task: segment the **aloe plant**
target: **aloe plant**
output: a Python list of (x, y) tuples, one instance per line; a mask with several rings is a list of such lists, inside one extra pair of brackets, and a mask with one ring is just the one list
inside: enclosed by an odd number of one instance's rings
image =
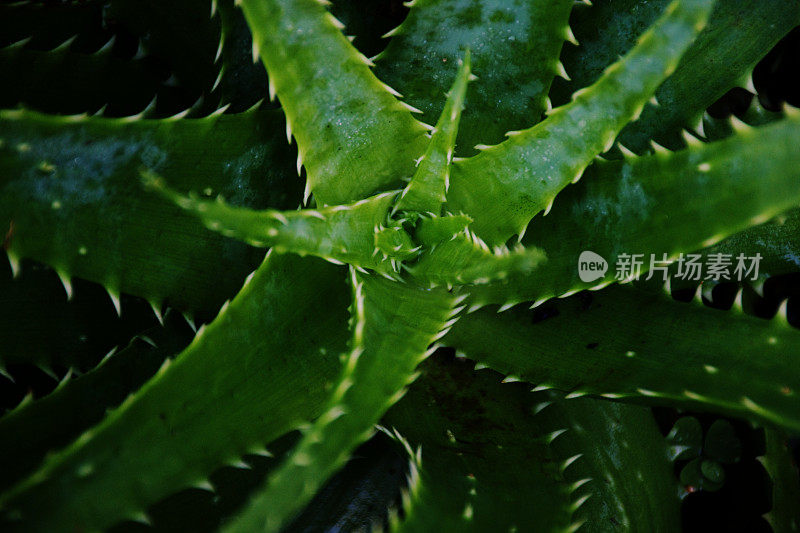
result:
[[(780, 113), (758, 109), (721, 123), (705, 110), (734, 86), (752, 87), (752, 69), (780, 38), (800, 23), (800, 6), (793, 0), (595, 1), (594, 6), (566, 0), (415, 0), (384, 48), (369, 36), (377, 23), (368, 7), (314, 0), (253, 0), (161, 3), (114, 0), (53, 6), (27, 1), (0, 6), (0, 64), (6, 73), (0, 117), (0, 220), (11, 271), (3, 284), (2, 373), (12, 380), (19, 365), (33, 365), (62, 380), (48, 395), (27, 398), (0, 418), (0, 513), (5, 530), (95, 532), (132, 520), (150, 524), (158, 503), (186, 488), (221, 495), (226, 486), (220, 469), (269, 462), (264, 479), (239, 484), (242, 494), (223, 509), (222, 531), (275, 531), (288, 528), (362, 444), (381, 431), (403, 452), (408, 475), (399, 504), (387, 510), (385, 526), (402, 531), (673, 531), (679, 529), (679, 480), (670, 461), (686, 452), (681, 440), (661, 435), (650, 406), (661, 405), (742, 418), (770, 429), (766, 463), (776, 482), (771, 520), (777, 531), (797, 530), (796, 481), (782, 435), (800, 432), (800, 334), (788, 324), (786, 301), (769, 321), (746, 312), (766, 278), (796, 271), (800, 111), (788, 106)], [(761, 254), (761, 271), (746, 283), (729, 311), (712, 310), (702, 302), (718, 279), (691, 284), (698, 296), (688, 304), (671, 298), (679, 257), (686, 254)], [(670, 264), (667, 285), (618, 279), (613, 268), (588, 282), (579, 277), (578, 258), (587, 249), (612, 264), (632, 254), (659, 254)], [(98, 17), (141, 38), (128, 54), (81, 27)], [(146, 60), (166, 60), (172, 76), (155, 77)], [(84, 295), (105, 287), (108, 304)], [(142, 318), (141, 307), (150, 307), (160, 323)], [(69, 302), (51, 286), (57, 275)], [(177, 102), (198, 99), (189, 109), (176, 109)], [(121, 345), (101, 358), (108, 343)]]

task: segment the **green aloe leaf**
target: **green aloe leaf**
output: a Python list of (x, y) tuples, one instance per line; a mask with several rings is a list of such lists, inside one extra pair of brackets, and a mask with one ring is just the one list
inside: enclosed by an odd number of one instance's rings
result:
[(374, 245), (377, 253), (382, 254), (384, 260), (389, 260), (394, 270), (399, 271), (400, 267), (399, 261), (410, 259), (418, 255), (421, 247), (416, 244), (400, 222), (395, 221), (391, 221), (387, 227), (379, 226), (374, 237)]
[[(574, 6), (573, 0), (414, 0), (375, 68), (363, 54), (380, 51), (378, 9), (399, 21), (397, 0), (343, 0), (328, 11), (329, 0), (89, 0), (63, 3), (17, 0), (0, 6), (0, 70), (20, 71), (0, 87), (0, 105), (39, 109), (0, 110), (0, 236), (10, 267), (0, 266), (0, 381), (17, 378), (4, 403), (33, 390), (0, 420), (0, 530), (62, 532), (136, 529), (193, 530), (275, 531), (325, 527), (316, 516), (352, 528), (337, 510), (358, 514), (362, 475), (343, 468), (382, 421), (411, 456), (408, 491), (391, 527), (415, 531), (677, 531), (684, 523), (678, 498), (693, 489), (719, 490), (749, 452), (726, 420), (712, 420), (704, 441), (699, 420), (686, 416), (662, 439), (651, 406), (710, 411), (800, 433), (800, 333), (789, 325), (786, 300), (771, 321), (744, 315), (765, 277), (797, 270), (796, 216), (800, 211), (800, 109), (769, 113), (757, 104), (730, 119), (700, 118), (704, 108), (735, 83), (755, 92), (749, 74), (758, 58), (800, 20), (797, 0), (598, 0), (595, 7)], [(703, 307), (700, 288), (692, 304), (673, 301), (678, 257), (697, 250), (708, 263), (719, 253), (764, 260), (727, 313)], [(774, 529), (796, 530), (797, 476), (780, 433), (768, 433), (766, 465), (774, 479)], [(193, 337), (170, 307), (213, 321)], [(36, 367), (53, 376), (70, 368), (55, 390), (44, 396)], [(665, 284), (612, 286), (647, 273), (664, 275)], [(134, 342), (97, 365), (103, 345), (130, 341)], [(579, 262), (587, 253), (602, 272), (588, 280)], [(641, 255), (640, 267), (619, 272), (618, 264)], [(380, 521), (388, 498), (372, 498)], [(193, 505), (199, 492), (210, 513)], [(255, 464), (246, 477), (229, 474)], [(698, 279), (708, 292), (717, 279)], [(429, 359), (441, 341), (450, 347)], [(40, 114), (94, 112), (99, 116)], [(333, 17), (343, 12), (352, 29)]]
[(162, 178), (146, 171), (142, 176), (146, 187), (154, 190), (186, 211), (199, 218), (206, 227), (223, 235), (241, 240), (253, 246), (263, 248), (271, 247), (280, 253), (288, 252), (319, 257), (338, 264), (348, 263), (361, 268), (377, 269), (384, 266), (381, 254), (375, 254), (375, 230), (387, 220), (389, 211), (397, 196), (397, 191), (380, 194), (348, 205), (288, 211), (267, 210), (259, 211), (227, 205), (223, 201), (201, 200), (196, 195), (184, 196), (167, 187)]
[(680, 502), (678, 496), (677, 483), (669, 457), (667, 444), (659, 431), (651, 409), (590, 398), (561, 399), (561, 395), (546, 391), (550, 398), (539, 403), (535, 407), (540, 424), (563, 427), (567, 431), (552, 442), (551, 447), (556, 455), (566, 458), (561, 466), (565, 481), (571, 485), (573, 505), (579, 504), (573, 518), (573, 523), (582, 523), (579, 531), (603, 533), (611, 530), (634, 531), (657, 531), (667, 533), (680, 530)]
[[(750, 257), (761, 256), (759, 271), (760, 278), (756, 283), (756, 287), (763, 278), (783, 274), (797, 272), (800, 265), (800, 243), (797, 238), (800, 233), (800, 210), (795, 208), (787, 211), (769, 221), (751, 227), (727, 237), (713, 246), (697, 251), (701, 256), (700, 262), (706, 264), (712, 254), (730, 254), (734, 256), (742, 253)], [(732, 116), (725, 119), (714, 119), (709, 114), (704, 115), (705, 133), (707, 138), (712, 141), (728, 138), (736, 134), (742, 127), (742, 122), (752, 126), (760, 126), (769, 124), (785, 118), (785, 113), (768, 111), (760, 103), (758, 98), (754, 98), (750, 106), (740, 117)], [(671, 269), (673, 289), (684, 284), (691, 284), (676, 277), (678, 267), (674, 264)], [(793, 108), (787, 108), (790, 114)]]
[(570, 35), (567, 21), (573, 2), (569, 0), (417, 0), (413, 4), (407, 17), (399, 27), (389, 33), (391, 40), (386, 50), (376, 58), (376, 74), (405, 96), (410, 104), (420, 109), (426, 121), (432, 123), (440, 116), (444, 103), (440, 95), (449, 88), (455, 76), (454, 65), (468, 48), (472, 53), (472, 70), (480, 80), (469, 88), (456, 153), (464, 155), (475, 153), (474, 145), (500, 142), (507, 130), (525, 128), (539, 121), (547, 106), (546, 99), (551, 82), (561, 69), (558, 57), (563, 43)]
[(446, 199), (446, 193), (449, 187), (450, 164), (453, 157), (456, 138), (468, 83), (470, 79), (470, 54), (468, 49), (461, 63), (455, 80), (448, 94), (444, 109), (431, 134), (431, 138), (427, 149), (417, 164), (417, 169), (398, 200), (394, 211), (405, 211), (440, 214), (442, 205)]
[(673, 72), (681, 56), (704, 26), (714, 0), (675, 0), (666, 10), (658, 22), (642, 35), (637, 45), (621, 60), (608, 68), (597, 82), (575, 94), (572, 102), (550, 112), (548, 118), (532, 128), (509, 134), (509, 139), (498, 145), (484, 148), (480, 154), (454, 164), (446, 209), (455, 212), (463, 212), (474, 218), (473, 229), (490, 244), (501, 244), (514, 234), (522, 235), (531, 218), (542, 210), (548, 212), (556, 196), (564, 187), (578, 180), (597, 155), (609, 149), (622, 127), (637, 116), (663, 80)]
[[(730, 236), (711, 247), (698, 251), (701, 256), (700, 263), (706, 263), (713, 254), (729, 254), (733, 256), (743, 253), (749, 257), (754, 257), (758, 254), (762, 258), (759, 263), (759, 277), (770, 276), (798, 272), (800, 266), (800, 209), (795, 208), (787, 211), (767, 222), (754, 226)], [(677, 267), (673, 266), (670, 270), (673, 275), (677, 273)], [(679, 282), (679, 278), (672, 278)]]
[(17, 111), (0, 111), (0, 226), (7, 239), (6, 249), (15, 266), (21, 258), (32, 258), (50, 265), (66, 280), (75, 275), (105, 285), (117, 303), (121, 291), (146, 298), (159, 308), (164, 304), (208, 317), (224, 300), (234, 294), (245, 275), (255, 267), (264, 254), (202, 228), (194, 218), (141, 186), (140, 171), (143, 167), (171, 177), (170, 185), (181, 191), (201, 189), (213, 195), (223, 194), (233, 203), (246, 206), (288, 208), (297, 206), (303, 185), (291, 175), (292, 155), (282, 138), (281, 118), (274, 112), (257, 109), (237, 116), (213, 116), (202, 119), (165, 121), (56, 117)]
[(396, 521), (394, 531), (503, 531), (516, 530), (568, 531), (572, 521), (570, 485), (564, 481), (559, 465), (566, 457), (558, 457), (549, 445), (564, 427), (564, 420), (554, 427), (538, 424), (539, 418), (532, 415), (537, 397), (512, 385), (501, 385), (497, 376), (474, 372), (470, 363), (433, 357), (420, 367), (422, 375), (399, 404), (390, 410), (382, 423), (388, 428), (396, 428), (408, 441), (414, 462), (403, 507), (404, 519)]
[[(207, 476), (222, 465), (240, 462), (241, 455), (263, 451), (263, 446), (320, 414), (341, 365), (337, 357), (346, 347), (348, 293), (343, 270), (319, 260), (272, 253), (236, 297), (207, 328), (201, 329), (189, 347), (123, 404), (64, 450), (47, 458), (41, 468), (0, 497), (6, 520), (23, 519), (24, 531), (64, 531), (104, 529), (123, 519), (139, 518), (147, 506), (179, 489), (207, 484)], [(321, 294), (325, 294), (325, 313), (319, 312)], [(48, 502), (48, 513), (39, 512), (42, 501)], [(11, 521), (7, 528), (23, 527)]]
[[(656, 92), (657, 105), (648, 103), (639, 119), (625, 127), (617, 139), (621, 144), (639, 154), (652, 149), (648, 142), (652, 139), (671, 149), (683, 148), (682, 129), (697, 129), (704, 110), (733, 87), (749, 85), (753, 67), (778, 41), (800, 22), (800, 6), (793, 0), (732, 0), (716, 2), (706, 27), (686, 52), (675, 71)], [(652, 0), (645, 2), (634, 0), (616, 0), (612, 2), (595, 2), (591, 7), (579, 6), (572, 11), (571, 26), (581, 46), (565, 48), (561, 58), (572, 81), (555, 84), (551, 95), (557, 105), (567, 102), (572, 92), (593, 83), (607, 66), (635, 45), (638, 35), (653, 23), (670, 0)], [(698, 76), (697, 72), (713, 72), (715, 76)]]
[(413, 118), (405, 104), (396, 99), (392, 90), (379, 81), (370, 70), (369, 61), (357, 51), (340, 31), (340, 24), (318, 0), (242, 0), (241, 5), (253, 33), (255, 51), (265, 64), (270, 80), (271, 93), (278, 96), (287, 119), (287, 127), (297, 142), (302, 163), (307, 170), (307, 194), (313, 193), (319, 205), (342, 203), (361, 199), (381, 189), (386, 189), (412, 174), (414, 161), (425, 150), (424, 126)]
[(573, 531), (577, 528), (607, 532), (612, 524), (629, 530), (674, 531), (678, 513), (677, 493), (663, 441), (648, 409), (588, 399), (563, 401), (554, 393), (529, 393), (525, 385), (500, 383), (496, 374), (487, 372), (474, 373), (470, 363), (434, 357), (421, 366), (422, 374), (406, 396), (387, 415), (384, 424), (405, 437), (414, 461), (404, 506), (405, 519), (396, 521), (395, 531), (479, 531), (518, 530)]
[(0, 469), (3, 473), (0, 489), (7, 489), (42, 461), (46, 453), (67, 445), (90, 427), (101, 421), (107, 409), (115, 407), (157, 372), (166, 359), (181, 351), (192, 337), (188, 335), (189, 328), (183, 320), (170, 313), (167, 328), (153, 328), (134, 338), (128, 346), (118, 351), (114, 350), (94, 369), (76, 378), (67, 378), (50, 394), (38, 400), (26, 402), (0, 418)]
[[(476, 302), (513, 303), (524, 301), (543, 301), (549, 297), (564, 295), (583, 288), (597, 288), (628, 277), (632, 272), (620, 272), (615, 266), (622, 255), (642, 254), (642, 273), (652, 266), (662, 266), (678, 258), (680, 253), (689, 252), (713, 245), (728, 236), (765, 221), (798, 204), (800, 197), (797, 167), (800, 157), (795, 145), (800, 137), (800, 116), (759, 128), (750, 128), (729, 139), (709, 144), (699, 144), (676, 153), (664, 153), (595, 164), (579, 184), (564, 191), (550, 215), (534, 221), (524, 239), (547, 253), (548, 263), (527, 279), (515, 278), (504, 285), (495, 285), (474, 293)], [(609, 268), (602, 277), (584, 282), (579, 278), (578, 262), (581, 252), (589, 250), (607, 260)], [(650, 262), (652, 253), (657, 263)]]
[(546, 256), (538, 249), (533, 247), (510, 250), (504, 247), (497, 247), (493, 250), (468, 229), (450, 239), (437, 245), (427, 253), (423, 254), (416, 263), (406, 268), (416, 280), (434, 285), (447, 284), (484, 284), (494, 280), (503, 279), (516, 274), (523, 275), (529, 274), (546, 261)]
[(415, 379), (414, 369), (428, 354), (428, 346), (453, 325), (457, 300), (446, 291), (417, 289), (370, 275), (361, 276), (351, 270), (354, 289), (353, 320), (353, 334), (350, 353), (346, 356), (344, 369), (338, 383), (333, 387), (324, 412), (304, 434), (303, 438), (284, 463), (270, 478), (265, 490), (257, 494), (238, 518), (231, 522), (225, 531), (277, 531), (318, 489), (347, 459), (354, 448), (372, 435), (374, 426), (387, 409), (401, 398), (407, 385)]
[[(243, 13), (235, 4), (234, 0), (215, 0), (215, 4), (220, 16), (221, 34), (218, 56), (220, 71), (216, 84), (220, 92), (221, 104), (231, 104), (227, 112), (240, 112), (254, 105), (268, 94), (268, 80), (262, 64), (252, 62), (253, 43), (251, 34)], [(330, 5), (331, 12), (345, 25), (344, 32), (348, 35), (357, 49), (370, 57), (385, 47), (386, 42), (380, 36), (391, 28), (391, 22), (398, 7), (389, 0), (378, 1), (368, 0), (337, 0)]]
[[(798, 393), (800, 386), (797, 357), (800, 333), (788, 325), (784, 313), (770, 321), (750, 317), (739, 311), (710, 310), (699, 303), (679, 303), (664, 294), (623, 286), (553, 302), (531, 311), (509, 311), (499, 314), (488, 308), (461, 318), (444, 342), (489, 367), (546, 388), (568, 390), (573, 397), (587, 394), (637, 401), (649, 401), (716, 411), (779, 425), (796, 430), (800, 428)], [(757, 355), (741, 350), (744, 344), (758, 349)]]
[(468, 227), (471, 219), (465, 215), (448, 215), (438, 217), (432, 217), (424, 215), (419, 216), (414, 235), (417, 240), (423, 244), (430, 247), (434, 247), (453, 238), (460, 233), (464, 232)]

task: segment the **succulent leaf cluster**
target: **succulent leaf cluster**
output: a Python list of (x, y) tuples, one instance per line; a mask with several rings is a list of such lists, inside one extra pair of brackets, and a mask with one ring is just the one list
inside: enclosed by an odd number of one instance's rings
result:
[[(369, 7), (342, 0), (85, 1), (53, 4), (25, 0), (0, 6), (0, 69), (7, 74), (0, 95), (0, 230), (10, 267), (0, 284), (2, 307), (0, 373), (11, 382), (21, 364), (32, 366), (60, 380), (49, 394), (24, 399), (0, 418), (0, 526), (11, 531), (98, 531), (136, 522), (162, 528), (156, 506), (183, 490), (212, 494), (221, 519), (212, 527), (231, 532), (291, 530), (296, 517), (310, 514), (359, 446), (380, 434), (402, 457), (405, 479), (397, 502), (383, 502), (379, 520), (358, 525), (404, 531), (674, 531), (680, 528), (679, 496), (690, 486), (716, 490), (741, 454), (730, 423), (717, 421), (704, 440), (698, 420), (684, 416), (664, 438), (649, 406), (657, 405), (740, 418), (768, 429), (764, 464), (774, 481), (771, 522), (776, 531), (797, 531), (800, 488), (784, 439), (800, 431), (800, 334), (789, 323), (786, 299), (768, 321), (749, 313), (768, 278), (797, 271), (800, 191), (800, 110), (766, 111), (756, 100), (741, 118), (715, 119), (705, 110), (734, 86), (754, 90), (751, 71), (774, 44), (800, 23), (797, 0), (594, 0), (415, 0), (383, 44), (370, 38), (376, 18)], [(680, 285), (676, 259), (688, 253), (760, 255), (761, 273), (741, 287), (728, 312), (707, 307), (715, 281)], [(612, 270), (589, 282), (581, 280), (576, 262), (585, 249), (613, 263), (630, 254), (664, 254), (668, 283), (620, 281)], [(265, 474), (233, 484), (220, 472), (264, 463)], [(697, 291), (691, 303), (674, 300), (675, 287)], [(110, 296), (102, 309), (92, 293), (101, 287)], [(101, 17), (102, 32), (84, 31)], [(108, 342), (121, 346), (100, 358)]]

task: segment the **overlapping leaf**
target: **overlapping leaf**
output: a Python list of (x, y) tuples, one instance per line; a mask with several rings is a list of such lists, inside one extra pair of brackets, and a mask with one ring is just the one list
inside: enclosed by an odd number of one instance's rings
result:
[[(639, 119), (624, 128), (617, 140), (628, 149), (641, 153), (651, 150), (649, 143), (651, 139), (671, 149), (683, 148), (682, 129), (699, 129), (699, 135), (703, 133), (700, 118), (706, 109), (733, 86), (747, 86), (752, 91), (751, 73), (756, 63), (790, 30), (800, 23), (800, 5), (791, 0), (770, 0), (766, 1), (733, 0), (716, 2), (707, 26), (686, 52), (675, 71), (655, 93), (657, 105), (648, 102)], [(603, 69), (633, 47), (639, 34), (654, 22), (670, 0), (647, 1), (625, 0), (610, 2), (595, 2), (591, 7), (580, 5), (574, 9), (570, 23), (581, 46), (565, 48), (562, 59), (571, 81), (556, 80), (552, 94), (555, 105), (566, 103), (573, 92), (594, 82), (601, 74)], [(697, 72), (713, 72), (714, 76), (698, 76)]]
[[(140, 517), (146, 506), (180, 489), (205, 483), (208, 475), (223, 464), (238, 463), (242, 454), (262, 451), (265, 444), (319, 415), (341, 364), (336, 356), (346, 349), (348, 291), (342, 270), (319, 260), (288, 255), (271, 254), (238, 295), (205, 330), (200, 330), (191, 345), (120, 407), (62, 451), (48, 458), (39, 469), (0, 497), (6, 530), (49, 531), (96, 530), (106, 528), (121, 520)], [(325, 313), (319, 312), (319, 294), (326, 294)], [(48, 502), (48, 513), (39, 511), (43, 501)]]
[(622, 59), (608, 68), (594, 84), (574, 94), (572, 102), (550, 112), (547, 119), (531, 128), (510, 134), (510, 138), (501, 144), (485, 148), (480, 154), (455, 164), (453, 169), (447, 207), (453, 212), (463, 212), (474, 218), (473, 229), (490, 244), (504, 243), (513, 234), (522, 234), (532, 217), (542, 210), (549, 211), (557, 193), (569, 184), (578, 180), (586, 168), (598, 154), (610, 149), (616, 136), (627, 123), (637, 117), (663, 80), (674, 71), (681, 56), (704, 26), (714, 2), (710, 0), (677, 0), (670, 4), (656, 24), (641, 36), (637, 45)]
[[(634, 275), (637, 268), (618, 271), (615, 267), (624, 253), (642, 263), (639, 271), (643, 273), (652, 267), (651, 256), (662, 266), (679, 257), (681, 252), (690, 252), (709, 246), (752, 225), (765, 222), (800, 202), (797, 167), (800, 156), (795, 148), (800, 135), (800, 118), (791, 118), (760, 128), (747, 129), (727, 140), (688, 148), (679, 152), (646, 156), (596, 164), (579, 184), (564, 191), (547, 217), (534, 221), (525, 237), (525, 242), (538, 246), (547, 254), (548, 263), (527, 279), (518, 277), (474, 292), (475, 302), (512, 303), (543, 300), (585, 288), (599, 287)], [(608, 268), (600, 278), (585, 282), (581, 280), (578, 265), (580, 254), (587, 250), (597, 253), (608, 262)], [(738, 263), (736, 257), (731, 257), (731, 274)], [(758, 251), (749, 248), (737, 251), (737, 255)]]
[(253, 34), (254, 50), (266, 65), (272, 94), (277, 94), (286, 117), (287, 127), (297, 141), (301, 160), (307, 171), (307, 193), (313, 193), (320, 206), (358, 200), (382, 189), (387, 189), (412, 173), (414, 161), (425, 150), (424, 128), (395, 97), (392, 90), (380, 82), (370, 70), (368, 60), (356, 50), (340, 31), (340, 24), (317, 0), (242, 0), (241, 5)]
[(406, 387), (415, 378), (414, 369), (428, 354), (428, 346), (452, 326), (456, 298), (444, 290), (415, 289), (374, 276), (353, 274), (354, 295), (352, 344), (340, 379), (333, 387), (324, 412), (305, 433), (302, 439), (279, 470), (272, 475), (265, 490), (257, 494), (242, 514), (227, 527), (225, 531), (277, 531), (346, 460), (353, 449), (373, 434), (373, 428), (385, 411), (403, 395)]
[(546, 256), (537, 248), (533, 247), (510, 250), (503, 248), (492, 250), (475, 235), (467, 230), (439, 244), (427, 253), (423, 254), (417, 262), (407, 268), (414, 278), (423, 283), (456, 285), (477, 284), (485, 284), (491, 281), (502, 280), (514, 275), (524, 276), (530, 274), (546, 261)]
[(644, 530), (668, 533), (680, 529), (680, 507), (675, 478), (666, 443), (659, 430), (651, 410), (643, 407), (587, 398), (563, 400), (561, 394), (554, 394), (551, 398), (536, 405), (537, 417), (542, 425), (563, 425), (566, 432), (551, 443), (552, 452), (565, 459), (561, 466), (565, 480), (574, 489), (572, 497), (576, 510), (573, 516), (574, 523), (581, 523), (580, 531), (602, 533), (616, 528), (632, 531)]
[(233, 203), (253, 207), (294, 208), (299, 202), (303, 185), (292, 175), (291, 151), (282, 140), (282, 119), (273, 112), (255, 110), (236, 116), (214, 116), (202, 119), (165, 121), (56, 117), (18, 111), (0, 111), (0, 226), (7, 237), (5, 247), (16, 266), (20, 258), (32, 258), (49, 264), (66, 279), (76, 275), (102, 284), (117, 298), (122, 291), (146, 298), (159, 307), (166, 304), (208, 317), (223, 301), (233, 295), (245, 275), (257, 265), (262, 253), (203, 229), (192, 217), (141, 186), (140, 171), (144, 168), (170, 176), (170, 185), (179, 190), (197, 190), (224, 195)]
[(503, 529), (571, 531), (580, 526), (591, 531), (607, 531), (611, 524), (633, 529), (640, 526), (655, 531), (673, 531), (678, 517), (677, 500), (663, 441), (648, 410), (589, 399), (562, 401), (554, 394), (528, 392), (527, 386), (500, 383), (497, 374), (487, 372), (473, 373), (471, 364), (434, 357), (421, 367), (422, 377), (413, 385), (408, 395), (388, 413), (385, 423), (408, 439), (411, 453), (416, 455), (401, 518), (395, 529), (402, 531), (491, 531)]
[(470, 72), (471, 64), (470, 53), (468, 49), (461, 63), (455, 80), (448, 94), (445, 106), (431, 134), (431, 139), (423, 156), (417, 163), (417, 169), (398, 200), (394, 211), (406, 211), (439, 215), (449, 187), (450, 164), (451, 164), (468, 82), (471, 76)]
[(654, 293), (626, 286), (618, 286), (546, 304), (534, 310), (509, 311), (499, 314), (489, 308), (464, 316), (444, 341), (483, 364), (541, 387), (565, 390), (574, 396), (590, 394), (636, 401), (650, 401), (695, 407), (750, 418), (796, 430), (800, 428), (798, 353), (800, 333), (786, 323), (785, 308), (771, 321), (745, 315), (740, 311), (728, 312), (706, 308), (700, 303), (680, 303), (661, 293)]
[(153, 189), (188, 212), (198, 216), (205, 226), (226, 236), (236, 238), (253, 246), (265, 248), (270, 247), (281, 253), (286, 252), (316, 256), (339, 264), (348, 263), (356, 267), (377, 269), (385, 266), (382, 255), (375, 253), (375, 232), (388, 218), (389, 209), (397, 196), (397, 192), (384, 193), (347, 205), (290, 211), (280, 211), (274, 210), (256, 211), (245, 208), (229, 206), (221, 201), (200, 200), (196, 195), (183, 196), (166, 187), (162, 178), (146, 171), (143, 175), (146, 188)]
[[(22, 111), (0, 113), (0, 230), (14, 270), (28, 257), (53, 265), (69, 294), (71, 275), (105, 284), (118, 310), (120, 290), (145, 297), (159, 310), (164, 303), (208, 315), (237, 288), (259, 253), (202, 229), (190, 216), (139, 186), (142, 170), (166, 177), (171, 199), (223, 234), (276, 248), (239, 294), (181, 355), (121, 406), (0, 498), (0, 513), (8, 530), (97, 530), (141, 515), (152, 503), (190, 485), (208, 488), (207, 475), (293, 429), (306, 427), (301, 442), (230, 528), (275, 530), (291, 518), (367, 436), (383, 413), (401, 397), (428, 345), (454, 323), (458, 290), (427, 289), (352, 271), (356, 291), (352, 342), (340, 381), (338, 353), (346, 353), (346, 291), (342, 269), (277, 251), (305, 253), (380, 271), (386, 261), (433, 285), (467, 284), (475, 305), (537, 300), (613, 281), (614, 271), (590, 283), (577, 282), (577, 254), (591, 248), (612, 263), (626, 253), (651, 253), (661, 245), (667, 257), (719, 242), (719, 251), (741, 246), (770, 252), (770, 273), (778, 272), (797, 259), (774, 248), (794, 230), (793, 212), (766, 225), (767, 219), (797, 204), (797, 117), (702, 148), (596, 165), (582, 183), (561, 195), (552, 214), (530, 226), (527, 250), (509, 251), (503, 244), (585, 169), (621, 132), (638, 150), (646, 138), (675, 131), (736, 79), (797, 19), (800, 9), (784, 0), (718, 4), (709, 26), (692, 46), (712, 0), (676, 0), (636, 47), (592, 86), (540, 124), (457, 165), (446, 212), (467, 214), (441, 215), (461, 102), (468, 100), (459, 142), (497, 142), (504, 130), (537, 123), (554, 73), (565, 74), (558, 58), (572, 1), (418, 0), (381, 59), (379, 76), (402, 90), (429, 118), (444, 104), (444, 113), (426, 153), (424, 128), (378, 79), (317, 0), (242, 0), (244, 20), (225, 3), (220, 42), (210, 1), (161, 5), (113, 0), (108, 14), (143, 39), (142, 50), (158, 51), (187, 89), (208, 96), (215, 78), (223, 101), (246, 108), (265, 79), (241, 61), (247, 21), (298, 146), (318, 208), (295, 211), (301, 181), (286, 176), (288, 149), (277, 148), (282, 119), (264, 109), (197, 120), (146, 121), (50, 117)], [(673, 531), (677, 504), (663, 445), (648, 410), (591, 399), (561, 401), (559, 394), (500, 384), (487, 372), (478, 375), (431, 363), (423, 381), (387, 418), (423, 450), (400, 529), (553, 529), (606, 531), (612, 527)], [(582, 295), (532, 311), (495, 316), (488, 308), (467, 316), (447, 338), (469, 356), (508, 375), (505, 381), (532, 381), (541, 388), (565, 389), (569, 398), (588, 394), (717, 410), (799, 430), (796, 364), (798, 334), (779, 319), (769, 322), (674, 302), (663, 296), (616, 286), (594, 297)], [(137, 350), (132, 350), (42, 400), (21, 406), (0, 424), (23, 438), (2, 448), (28, 447), (29, 459), (64, 443), (99, 418), (102, 400), (86, 409), (75, 423), (60, 414), (86, 401), (82, 393)], [(628, 48), (631, 33), (599, 36), (601, 53), (592, 59), (579, 47), (577, 77), (593, 78), (612, 50)], [(629, 20), (623, 3), (598, 5), (597, 10), (612, 10), (636, 26), (667, 4), (651, 1)], [(466, 92), (466, 67), (457, 75), (453, 63), (470, 47), (482, 82)], [(386, 220), (397, 192), (379, 194), (413, 177), (410, 186), (402, 220)], [(698, 87), (697, 67), (718, 56), (729, 60), (713, 83)], [(48, 71), (58, 63), (80, 78), (71, 49), (41, 54)], [(181, 195), (189, 190), (232, 198), (231, 206)], [(16, 49), (0, 54), (16, 64), (39, 52)], [(93, 110), (107, 93), (98, 83), (83, 107)], [(32, 466), (33, 459), (10, 465), (14, 481)], [(644, 103), (655, 91), (664, 101), (658, 115)], [(48, 102), (47, 85), (23, 78), (20, 87), (36, 87)], [(761, 15), (767, 20), (735, 27), (731, 20)], [(441, 96), (454, 74), (458, 80), (447, 104)], [(84, 56), (96, 71), (108, 72), (97, 56)], [(37, 414), (49, 421), (46, 432), (35, 434)], [(755, 343), (758, 357), (740, 350)], [(195, 108), (214, 109), (213, 100)]]
[(569, 0), (418, 0), (412, 5), (408, 16), (400, 26), (389, 33), (391, 40), (386, 50), (376, 58), (376, 74), (405, 96), (409, 103), (421, 110), (426, 121), (434, 124), (445, 104), (440, 95), (450, 87), (455, 75), (454, 65), (468, 48), (472, 51), (473, 71), (481, 81), (471, 86), (468, 92), (462, 126), (459, 131), (457, 153), (463, 155), (474, 154), (473, 145), (500, 142), (508, 129), (522, 129), (539, 121), (547, 106), (546, 99), (551, 82), (560, 70), (558, 56), (563, 43), (570, 35), (567, 21), (573, 2)]
[(414, 454), (420, 455), (409, 483), (409, 494), (404, 504), (404, 518), (394, 529), (400, 531), (449, 531), (526, 530), (567, 531), (572, 522), (570, 486), (563, 479), (559, 466), (560, 459), (549, 446), (554, 432), (563, 428), (563, 420), (555, 427), (541, 426), (531, 412), (536, 399), (525, 390), (510, 386), (502, 386), (495, 375), (473, 374), (472, 365), (462, 362), (448, 362), (435, 357), (421, 367), (423, 377), (412, 387), (407, 396), (388, 413), (384, 423), (387, 428), (396, 428), (409, 442)]
[(169, 319), (168, 329), (157, 328), (146, 332), (116, 353), (112, 353), (97, 367), (83, 375), (64, 382), (52, 393), (41, 399), (24, 403), (0, 419), (0, 466), (3, 472), (0, 487), (6, 489), (35, 467), (44, 458), (45, 453), (65, 446), (103, 418), (107, 409), (115, 407), (157, 372), (164, 361), (182, 350), (191, 338), (187, 333), (188, 327), (183, 320), (173, 314)]

